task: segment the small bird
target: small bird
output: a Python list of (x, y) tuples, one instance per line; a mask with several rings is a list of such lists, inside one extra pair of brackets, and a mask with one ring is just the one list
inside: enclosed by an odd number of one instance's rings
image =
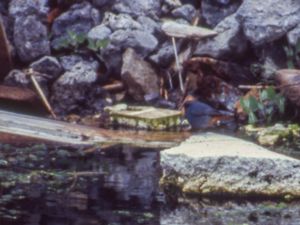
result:
[(227, 111), (219, 110), (214, 109), (214, 108), (207, 104), (196, 100), (188, 100), (183, 103), (185, 117), (186, 117), (193, 130), (198, 130), (210, 128), (215, 126), (224, 117), (229, 117), (233, 118), (233, 113)]

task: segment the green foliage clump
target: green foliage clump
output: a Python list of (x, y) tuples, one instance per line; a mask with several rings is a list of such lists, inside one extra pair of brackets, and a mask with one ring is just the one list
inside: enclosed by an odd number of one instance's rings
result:
[(248, 123), (251, 124), (255, 124), (259, 122), (265, 122), (270, 123), (274, 117), (277, 113), (283, 114), (285, 110), (285, 97), (275, 91), (274, 87), (269, 87), (259, 92), (259, 97), (257, 98), (251, 95), (247, 98), (242, 98), (240, 99), (240, 103), (244, 111), (248, 116)]
[(63, 39), (61, 43), (60, 44), (60, 48), (58, 49), (73, 49), (74, 51), (78, 51), (80, 48), (85, 49), (92, 50), (90, 51), (97, 52), (104, 48), (108, 45), (109, 41), (108, 39), (98, 40), (94, 40), (87, 37), (86, 34), (82, 33), (76, 33), (73, 31), (68, 30), (67, 32), (68, 36), (67, 38)]

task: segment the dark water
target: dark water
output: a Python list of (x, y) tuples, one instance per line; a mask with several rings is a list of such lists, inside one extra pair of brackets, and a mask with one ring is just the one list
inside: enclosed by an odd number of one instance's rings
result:
[(177, 195), (164, 195), (159, 188), (159, 178), (161, 171), (159, 164), (159, 151), (149, 149), (134, 149), (123, 146), (119, 146), (100, 150), (96, 148), (84, 149), (77, 149), (57, 147), (47, 147), (43, 145), (21, 148), (15, 146), (1, 145), (0, 152), (0, 225), (112, 225), (165, 225), (236, 224), (300, 224), (300, 205), (296, 202), (290, 203), (263, 201), (233, 201), (229, 199), (202, 199)]

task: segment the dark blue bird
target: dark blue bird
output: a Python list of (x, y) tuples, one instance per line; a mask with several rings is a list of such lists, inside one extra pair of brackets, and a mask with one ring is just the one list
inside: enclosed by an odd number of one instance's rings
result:
[(205, 103), (199, 101), (193, 100), (189, 100), (184, 102), (183, 107), (184, 105), (185, 116), (187, 119), (193, 130), (197, 130), (210, 128), (216, 125), (217, 120), (215, 119), (218, 118), (226, 116), (224, 117), (231, 117), (234, 115), (230, 112), (221, 110), (217, 110)]

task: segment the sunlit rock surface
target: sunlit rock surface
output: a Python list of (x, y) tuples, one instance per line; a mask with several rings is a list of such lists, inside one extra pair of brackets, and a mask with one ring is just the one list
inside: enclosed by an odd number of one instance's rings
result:
[(200, 133), (193, 136), (179, 146), (161, 152), (161, 163), (163, 170), (163, 175), (160, 182), (162, 186), (167, 187), (172, 186), (179, 187), (184, 193), (193, 193), (203, 195), (215, 195), (222, 194), (226, 195), (247, 197), (252, 196), (287, 197), (300, 197), (300, 161), (295, 159), (272, 152), (262, 147), (246, 141), (228, 136), (211, 133)]

